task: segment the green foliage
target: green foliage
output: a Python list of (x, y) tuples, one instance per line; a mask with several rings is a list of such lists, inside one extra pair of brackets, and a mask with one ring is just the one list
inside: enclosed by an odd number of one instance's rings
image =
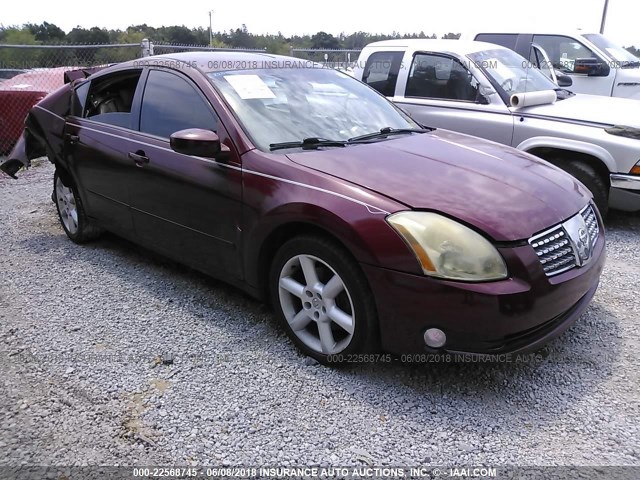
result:
[[(39, 65), (41, 57), (44, 53), (39, 49), (15, 49), (3, 49), (0, 52), (0, 68), (27, 69), (32, 68)], [(21, 28), (11, 27), (5, 30), (3, 33), (2, 43), (18, 45), (36, 45), (39, 43), (29, 28), (25, 26)]]
[(33, 24), (26, 24), (25, 27), (28, 28), (38, 42), (47, 43), (59, 43), (63, 41), (66, 35), (64, 31), (55, 25), (44, 21), (41, 25)]
[[(105, 44), (122, 43), (139, 44), (143, 38), (148, 38), (158, 45), (164, 44), (187, 45), (209, 45), (209, 29), (201, 27), (172, 26), (152, 27), (145, 24), (129, 26), (126, 30), (108, 30), (97, 27), (85, 28), (79, 26), (66, 33), (54, 24), (44, 22), (40, 24), (26, 24), (22, 26), (0, 26), (0, 63), (8, 67), (8, 63), (27, 66), (13, 68), (30, 68), (29, 66), (87, 65), (118, 62), (135, 58), (140, 52), (136, 47), (125, 47), (114, 49), (76, 49), (72, 51), (47, 50), (1, 49), (1, 43), (26, 45), (49, 44)], [(305, 49), (342, 49), (359, 50), (369, 43), (393, 38), (439, 38), (434, 34), (428, 35), (423, 31), (416, 33), (401, 33), (394, 30), (391, 34), (371, 33), (360, 31), (348, 34), (342, 33), (336, 36), (326, 32), (318, 32), (312, 35), (295, 35), (287, 38), (279, 32), (275, 34), (251, 34), (245, 24), (234, 30), (212, 33), (212, 46), (222, 48), (263, 49), (270, 53), (286, 55), (290, 54), (292, 48)], [(461, 34), (449, 32), (441, 37), (445, 39), (457, 39)], [(633, 46), (627, 49), (636, 56), (640, 56), (640, 51)], [(322, 60), (322, 55), (311, 54), (307, 57)], [(159, 47), (157, 53), (162, 53), (167, 51)]]

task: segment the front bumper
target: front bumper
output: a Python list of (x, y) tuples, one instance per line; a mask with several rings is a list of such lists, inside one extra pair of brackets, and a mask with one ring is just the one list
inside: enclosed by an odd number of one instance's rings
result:
[(609, 203), (610, 207), (619, 210), (634, 212), (640, 210), (640, 176), (621, 174), (610, 174), (610, 181), (611, 185)]
[(577, 267), (553, 277), (546, 276), (534, 251), (529, 245), (502, 249), (501, 252), (510, 268), (511, 278), (502, 281), (482, 283), (469, 283), (444, 281), (428, 277), (388, 270), (368, 265), (362, 265), (374, 294), (378, 311), (382, 346), (384, 350), (393, 353), (422, 353), (426, 350), (423, 335), (427, 328), (440, 328), (447, 336), (447, 342), (441, 351), (488, 354), (523, 353), (536, 350), (561, 334), (577, 320), (587, 307), (596, 290), (606, 257), (604, 237), (601, 232), (591, 261), (583, 267)]

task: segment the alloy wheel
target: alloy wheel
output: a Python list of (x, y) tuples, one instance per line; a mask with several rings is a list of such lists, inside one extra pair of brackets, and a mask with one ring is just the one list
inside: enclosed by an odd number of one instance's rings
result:
[(278, 290), (281, 307), (288, 325), (301, 342), (314, 351), (327, 355), (338, 353), (348, 347), (354, 335), (356, 318), (351, 296), (344, 281), (332, 267), (324, 261), (314, 256), (302, 254), (290, 258), (281, 269), (278, 282)]
[(78, 230), (78, 211), (75, 197), (71, 188), (64, 185), (60, 177), (57, 176), (55, 188), (56, 200), (61, 220), (68, 232), (74, 235)]

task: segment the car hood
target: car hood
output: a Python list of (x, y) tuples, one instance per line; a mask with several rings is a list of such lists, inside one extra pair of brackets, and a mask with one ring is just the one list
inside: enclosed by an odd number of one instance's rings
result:
[(444, 130), (398, 137), (376, 143), (289, 154), (289, 158), (294, 162), (348, 181), (391, 198), (412, 208), (438, 211), (472, 225), (485, 232), (496, 241), (512, 241), (525, 239), (572, 216), (588, 203), (592, 195), (577, 180), (553, 166), (532, 156), (503, 145)]
[(626, 99), (611, 97), (581, 94), (576, 95), (552, 104), (540, 105), (518, 109), (512, 109), (516, 115), (521, 112), (530, 115), (538, 115), (563, 120), (577, 121), (609, 125), (620, 125), (640, 127), (640, 118), (638, 114), (640, 103)]

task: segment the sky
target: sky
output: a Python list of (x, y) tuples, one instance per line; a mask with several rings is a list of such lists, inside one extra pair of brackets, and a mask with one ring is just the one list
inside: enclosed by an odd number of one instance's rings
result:
[[(122, 0), (65, 3), (62, 9), (60, 3), (49, 0), (30, 0), (21, 2), (12, 2), (0, 10), (0, 24), (5, 26), (46, 22), (55, 24), (67, 32), (76, 26), (88, 28), (95, 26), (123, 30), (130, 25), (145, 24), (156, 27), (174, 25), (209, 28), (209, 11), (213, 10), (212, 19), (213, 31), (231, 30), (245, 24), (251, 33), (311, 34), (322, 31), (336, 35), (343, 32), (363, 31), (373, 33), (417, 33), (423, 31), (428, 34), (463, 33), (476, 31), (579, 30), (598, 33), (605, 0), (444, 0), (440, 1), (428, 0), (390, 2), (327, 0), (313, 2), (278, 0), (239, 0), (234, 2), (215, 0), (195, 0), (172, 3), (177, 7), (171, 8), (169, 3)], [(640, 0), (610, 0), (605, 33), (610, 39), (625, 46), (634, 45), (640, 48)]]

